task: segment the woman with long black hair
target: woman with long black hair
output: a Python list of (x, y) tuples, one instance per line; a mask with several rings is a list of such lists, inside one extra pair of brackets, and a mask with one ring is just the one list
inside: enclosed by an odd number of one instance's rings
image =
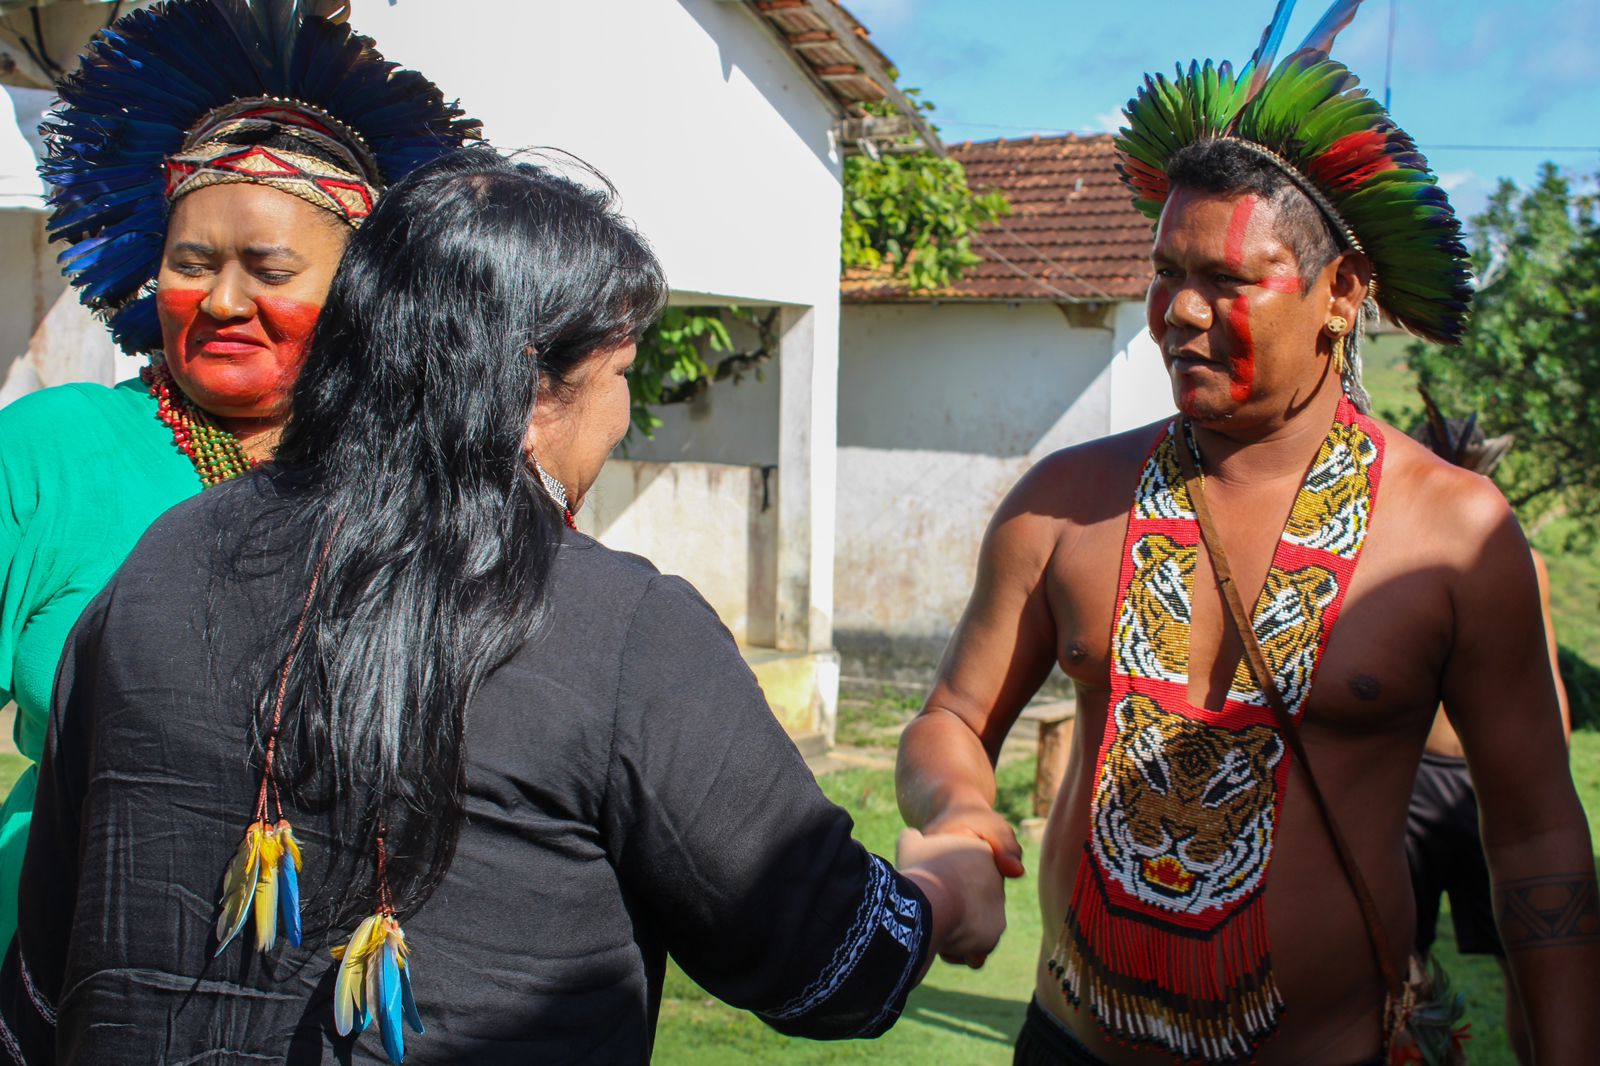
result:
[(569, 530), (575, 507), (626, 430), (634, 339), (661, 309), (666, 289), (657, 261), (602, 191), (480, 149), (433, 162), (393, 188), (351, 242), (316, 331), (275, 466), (177, 507), (156, 524), (74, 632), (59, 680), (22, 885), (23, 929), (0, 977), (1, 1043), (26, 1062), (370, 1061), (461, 1062), (638, 1062), (648, 1058), (668, 952), (709, 991), (791, 1033), (819, 1037), (875, 1036), (891, 1025), (933, 952), (977, 963), (998, 938), (999, 881), (987, 846), (975, 840), (903, 838), (900, 873), (853, 842), (849, 815), (828, 803), (774, 719), (724, 627), (688, 584)]

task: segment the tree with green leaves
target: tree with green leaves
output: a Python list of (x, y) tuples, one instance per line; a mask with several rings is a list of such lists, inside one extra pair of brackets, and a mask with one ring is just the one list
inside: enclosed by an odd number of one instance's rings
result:
[(1553, 164), (1546, 163), (1534, 185), (1525, 192), (1503, 180), (1484, 213), (1473, 219), (1473, 252), (1481, 286), (1467, 334), (1459, 348), (1444, 348), (1418, 343), (1408, 349), (1409, 364), (1447, 412), (1478, 410), (1485, 433), (1514, 433), (1517, 442), (1495, 477), (1526, 526), (1536, 526), (1544, 517), (1565, 516), (1591, 538), (1600, 527), (1600, 228), (1593, 197), (1578, 195)]
[(945, 287), (960, 279), (966, 269), (982, 261), (971, 249), (971, 241), (980, 226), (1010, 214), (1009, 204), (999, 192), (978, 193), (970, 188), (961, 162), (927, 152), (850, 157), (845, 160), (845, 194), (841, 248), (843, 268), (879, 269), (886, 264), (892, 276), (916, 292)]

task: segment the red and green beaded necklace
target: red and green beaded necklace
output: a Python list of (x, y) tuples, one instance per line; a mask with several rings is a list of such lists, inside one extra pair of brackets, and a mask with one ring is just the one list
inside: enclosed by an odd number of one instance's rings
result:
[(249, 471), (260, 462), (249, 457), (236, 437), (220, 426), (181, 390), (164, 364), (156, 364), (141, 369), (141, 380), (149, 387), (149, 394), (158, 400), (157, 417), (171, 429), (177, 447), (191, 460), (203, 485), (208, 488), (222, 483)]

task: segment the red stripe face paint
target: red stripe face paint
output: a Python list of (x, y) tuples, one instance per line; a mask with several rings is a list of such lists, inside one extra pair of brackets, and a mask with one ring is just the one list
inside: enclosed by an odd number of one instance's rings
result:
[(1242, 267), (1244, 255), (1244, 243), (1249, 224), (1257, 202), (1253, 195), (1246, 195), (1240, 199), (1234, 208), (1228, 229), (1225, 246), (1224, 261), (1228, 269), (1236, 271)]
[[(1233, 301), (1226, 319), (1229, 336), (1230, 394), (1235, 403), (1245, 403), (1252, 394), (1256, 371), (1255, 354), (1251, 329), (1248, 297), (1241, 292)], [(1245, 236), (1256, 205), (1255, 196), (1244, 196), (1235, 205), (1228, 229), (1225, 248), (1225, 265), (1230, 271), (1239, 272), (1243, 264)]]
[(1295, 275), (1271, 275), (1261, 279), (1256, 283), (1259, 287), (1273, 292), (1289, 294), (1299, 294), (1304, 289), (1301, 279)]
[(1229, 311), (1227, 325), (1230, 335), (1230, 395), (1235, 402), (1242, 403), (1248, 400), (1252, 394), (1256, 370), (1248, 298), (1241, 293), (1234, 301)]

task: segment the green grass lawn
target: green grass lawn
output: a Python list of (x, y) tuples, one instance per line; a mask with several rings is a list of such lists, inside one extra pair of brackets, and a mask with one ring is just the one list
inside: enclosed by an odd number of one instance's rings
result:
[[(935, 962), (924, 984), (911, 995), (906, 1012), (894, 1029), (877, 1041), (814, 1043), (781, 1037), (750, 1016), (712, 1000), (674, 967), (668, 977), (656, 1047), (656, 1063), (704, 1066), (743, 1066), (750, 1063), (819, 1064), (873, 1061), (888, 1066), (941, 1064), (1006, 1065), (1031, 991), (1041, 930), (1036, 887), (1031, 876), (1008, 885), (1008, 928), (1000, 946), (981, 971), (973, 971)], [(1441, 920), (1438, 953), (1457, 991), (1464, 993), (1473, 1040), (1470, 1047), (1473, 1066), (1515, 1066), (1504, 1037), (1501, 976), (1492, 958), (1458, 956), (1447, 913)], [(892, 773), (886, 770), (851, 770), (824, 776), (820, 781), (829, 795), (856, 816), (858, 838), (877, 853), (890, 856), (901, 825), (893, 796)], [(1573, 768), (1595, 841), (1600, 841), (1600, 733), (1584, 732), (1574, 735)], [(1024, 815), (1034, 767), (1031, 760), (1019, 760), (1001, 767), (1001, 806), (1014, 821)], [(1026, 849), (1030, 872), (1037, 861), (1037, 848)]]

